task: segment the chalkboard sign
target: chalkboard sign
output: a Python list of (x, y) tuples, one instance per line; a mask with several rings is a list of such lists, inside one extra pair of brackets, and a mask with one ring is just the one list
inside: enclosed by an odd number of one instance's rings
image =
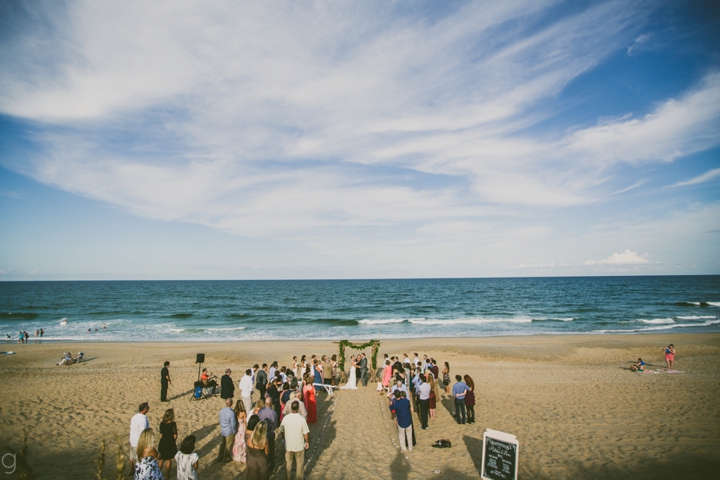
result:
[(519, 445), (516, 437), (506, 433), (488, 429), (484, 434), (483, 439), (482, 478), (485, 480), (517, 480), (518, 453)]

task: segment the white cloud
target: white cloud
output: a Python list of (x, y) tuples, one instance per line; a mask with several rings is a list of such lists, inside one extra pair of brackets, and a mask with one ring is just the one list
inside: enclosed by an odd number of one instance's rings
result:
[(640, 255), (636, 252), (633, 252), (627, 249), (622, 253), (614, 253), (607, 258), (599, 261), (591, 260), (584, 262), (585, 265), (607, 264), (610, 265), (637, 265), (650, 263), (647, 258), (648, 254)]
[(546, 256), (513, 257), (526, 246), (553, 236), (553, 230), (524, 208), (568, 207), (598, 203), (643, 185), (632, 178), (619, 186), (613, 176), (617, 165), (664, 162), (720, 144), (720, 73), (710, 73), (691, 90), (661, 101), (645, 116), (621, 111), (595, 125), (535, 134), (532, 128), (557, 113), (537, 106), (559, 94), (567, 85), (631, 43), (644, 44), (641, 32), (654, 5), (603, 0), (569, 15), (548, 17), (554, 2), (523, 0), (483, 3), (471, 2), (434, 16), (385, 2), (299, 4), (294, 2), (204, 4), (181, 0), (166, 3), (76, 1), (57, 11), (50, 2), (33, 13), (44, 20), (16, 36), (21, 40), (0, 50), (0, 112), (38, 125), (31, 140), (43, 150), (28, 160), (1, 159), (4, 165), (51, 186), (108, 203), (145, 218), (197, 223), (244, 236), (290, 236), (328, 255), (371, 251), (386, 259), (428, 255), (449, 260), (456, 252), (470, 250), (479, 259), (481, 246), (516, 265), (547, 264)]
[(698, 176), (692, 178), (686, 181), (682, 181), (669, 186), (670, 187), (678, 187), (683, 186), (694, 185), (706, 182), (714, 179), (720, 176), (720, 168), (715, 168), (717, 169), (712, 169)]
[(639, 35), (629, 47), (627, 47), (627, 55), (631, 56), (638, 51), (643, 49), (646, 44), (652, 39), (654, 33), (648, 33), (646, 34)]
[(698, 86), (678, 99), (667, 100), (652, 112), (641, 119), (631, 119), (612, 122), (581, 130), (570, 136), (567, 143), (568, 153), (574, 153), (581, 162), (608, 165), (619, 162), (638, 163), (652, 161), (671, 161), (676, 158), (703, 150), (720, 143), (720, 131), (717, 127), (720, 117), (720, 72), (715, 72), (706, 76)]

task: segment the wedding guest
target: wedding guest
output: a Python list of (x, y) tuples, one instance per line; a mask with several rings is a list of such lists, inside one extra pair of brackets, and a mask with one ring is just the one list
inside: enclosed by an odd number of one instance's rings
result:
[(221, 399), (232, 399), (234, 396), (234, 383), (231, 377), (232, 372), (230, 368), (227, 368), (224, 375), (221, 378)]
[(190, 435), (181, 442), (180, 449), (176, 454), (175, 459), (177, 466), (176, 472), (177, 480), (198, 480), (197, 471), (199, 463), (199, 455), (194, 452), (196, 438), (194, 435)]
[(130, 434), (129, 438), (130, 448), (130, 459), (133, 465), (133, 470), (138, 460), (136, 453), (139, 439), (143, 431), (150, 428), (149, 421), (146, 415), (149, 410), (149, 406), (147, 402), (142, 402), (138, 408), (138, 412), (132, 417), (130, 425)]
[(466, 412), (465, 397), (468, 390), (467, 385), (463, 382), (463, 378), (459, 375), (455, 375), (456, 382), (453, 388), (453, 394), (456, 413), (455, 414), (456, 420), (458, 424), (466, 424)]
[(255, 388), (257, 389), (260, 395), (260, 400), (264, 400), (267, 386), (268, 382), (268, 367), (267, 363), (263, 363), (261, 368), (256, 374)]
[(438, 398), (438, 393), (437, 382), (431, 377), (429, 381), (431, 388), (429, 403), (429, 416), (431, 420), (435, 418), (437, 398)]
[[(255, 428), (260, 421), (257, 415), (257, 411), (264, 407), (264, 402), (259, 399), (257, 403), (256, 401), (256, 406), (254, 410), (255, 413), (251, 415), (247, 422), (247, 426), (245, 435), (246, 447), (246, 453), (247, 451), (247, 442), (251, 437), (253, 433)], [(263, 405), (259, 405), (257, 404), (263, 403)]]
[(232, 408), (233, 404), (233, 399), (229, 398), (225, 400), (225, 407), (219, 412), (219, 422), (221, 430), (221, 440), (216, 461), (217, 462), (228, 462), (232, 461), (232, 448), (234, 444), (235, 436), (238, 427), (235, 413)]
[(271, 365), (268, 374), (268, 378), (271, 380), (275, 378), (277, 370), (278, 364), (278, 362), (277, 361), (273, 361)]
[(417, 367), (420, 363), (420, 361), (418, 357), (418, 353), (416, 351), (414, 354), (413, 364), (417, 369)]
[(395, 415), (397, 423), (400, 446), (402, 451), (413, 451), (412, 432), (412, 407), (408, 399), (402, 397), (402, 391), (396, 391), (394, 395), (396, 400), (390, 405), (390, 409)]
[(239, 400), (236, 404), (234, 410), (238, 426), (232, 449), (232, 457), (233, 461), (245, 463), (246, 459), (246, 442), (245, 438), (247, 418), (246, 408), (242, 400)]
[(246, 405), (248, 409), (248, 414), (252, 403), (253, 383), (251, 373), (252, 375), (252, 369), (247, 369), (244, 376), (242, 378), (239, 383), (239, 388), (244, 405)]
[(299, 414), (307, 419), (308, 414), (304, 403), (300, 400), (300, 396), (296, 390), (291, 389), (291, 393), (290, 398), (288, 402), (287, 401), (283, 410), (283, 416), (288, 415), (291, 411), (291, 404), (295, 401), (297, 401), (299, 405)]
[(275, 431), (279, 423), (279, 417), (273, 407), (273, 403), (271, 398), (265, 398), (265, 406), (259, 410), (258, 415), (260, 421), (267, 424), (268, 463), (271, 472), (274, 472), (275, 462)]
[(269, 448), (267, 440), (267, 424), (264, 422), (259, 422), (254, 428), (252, 436), (247, 440), (247, 460), (245, 474), (245, 480), (269, 480), (270, 476), (270, 471), (267, 458), (269, 453)]
[(158, 451), (154, 448), (154, 437), (152, 428), (145, 428), (139, 437), (136, 451), (136, 455), (138, 461), (134, 469), (134, 480), (162, 480), (163, 477), (157, 461), (159, 455)]
[[(315, 384), (323, 384), (323, 374), (322, 367), (317, 359), (313, 361), (313, 365), (315, 369), (314, 378), (313, 380)], [(315, 386), (316, 392), (319, 392), (324, 388), (320, 386)]]
[(248, 423), (248, 429), (249, 427), (250, 421), (253, 417), (257, 417), (258, 413), (265, 405), (265, 400), (258, 400), (254, 405), (254, 407), (249, 416)]
[(292, 366), (293, 374), (293, 375), (297, 377), (298, 375), (299, 364), (298, 361), (297, 356), (293, 356)]
[(302, 480), (304, 477), (304, 453), (309, 447), (309, 429), (306, 420), (299, 413), (299, 402), (295, 399), (291, 405), (291, 413), (284, 418), (278, 430), (284, 435), (285, 442), (286, 478), (290, 480), (293, 463), (296, 462), (296, 480)]
[(407, 394), (407, 389), (401, 378), (398, 375), (396, 378), (396, 382), (389, 390), (387, 397), (392, 400), (396, 391), (405, 391)]
[(331, 358), (332, 385), (336, 387), (339, 383), (340, 375), (339, 369), (339, 365), (337, 361), (337, 355), (333, 354)]
[(167, 402), (167, 396), (168, 386), (172, 383), (170, 378), (169, 371), (168, 367), (170, 366), (170, 362), (165, 360), (164, 365), (161, 371), (161, 402)]
[(305, 382), (303, 388), (303, 401), (307, 410), (307, 421), (309, 424), (313, 424), (317, 422), (316, 400), (315, 393), (314, 389), (312, 385), (312, 379), (309, 375), (305, 377)]
[(430, 359), (431, 365), (430, 369), (435, 379), (439, 379), (439, 368), (435, 359), (433, 358)]
[(161, 437), (158, 447), (160, 455), (160, 460), (159, 464), (161, 471), (165, 468), (165, 477), (169, 479), (172, 462), (177, 452), (176, 440), (178, 436), (174, 413), (174, 409), (167, 409), (164, 415), (159, 428)]
[(468, 375), (464, 375), (464, 380), (467, 387), (467, 392), (465, 398), (465, 403), (467, 410), (467, 423), (471, 424), (475, 423), (475, 413), (474, 409), (475, 403), (475, 388), (473, 379)]
[(289, 400), (292, 393), (290, 383), (286, 382), (282, 384), (282, 392), (280, 397), (281, 409), (281, 418), (284, 414), (285, 407)]
[(388, 387), (392, 377), (392, 369), (390, 360), (389, 359), (385, 361), (385, 366), (382, 375), (382, 383), (383, 387), (387, 388)]
[(322, 358), (323, 364), (322, 362), (323, 383), (326, 385), (332, 385), (332, 364), (325, 354)]
[(277, 376), (271, 383), (267, 391), (268, 396), (272, 399), (272, 405), (279, 419), (281, 410), (280, 407), (280, 399), (281, 391), (280, 393), (281, 384), (282, 380)]
[(451, 385), (450, 374), (450, 367), (448, 362), (444, 362), (445, 366), (445, 367), (442, 372), (442, 377), (444, 385), (445, 391), (448, 395), (450, 392)]
[(420, 381), (417, 387), (418, 397), (418, 402), (420, 410), (421, 424), (421, 428), (424, 430), (428, 428), (429, 405), (432, 388), (425, 375), (420, 375)]

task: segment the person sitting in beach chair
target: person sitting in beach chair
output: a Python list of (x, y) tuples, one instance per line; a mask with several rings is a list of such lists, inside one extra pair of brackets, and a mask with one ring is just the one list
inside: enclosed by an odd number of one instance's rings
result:
[(65, 365), (71, 365), (74, 363), (70, 352), (63, 352), (63, 357), (60, 362), (57, 363), (58, 366)]
[(645, 362), (640, 358), (638, 358), (638, 362), (631, 365), (630, 370), (634, 372), (640, 371), (644, 371), (645, 367)]

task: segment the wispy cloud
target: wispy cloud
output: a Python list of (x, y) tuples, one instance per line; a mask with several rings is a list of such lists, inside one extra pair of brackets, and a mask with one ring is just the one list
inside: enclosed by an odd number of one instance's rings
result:
[(653, 33), (648, 33), (639, 35), (627, 49), (627, 55), (631, 56), (644, 48), (653, 37)]
[[(656, 5), (652, 2), (599, 1), (558, 16), (557, 2), (520, 1), (409, 5), (383, 2), (299, 4), (295, 2), (203, 4), (182, 0), (164, 3), (75, 1), (24, 5), (33, 21), (17, 22), (0, 47), (0, 112), (28, 125), (28, 137), (41, 151), (22, 158), (0, 156), (2, 165), (68, 192), (106, 202), (145, 218), (195, 223), (246, 236), (288, 235), (326, 253), (387, 249), (401, 256), (410, 241), (441, 259), (447, 246), (483, 241), (502, 248), (549, 237), (552, 228), (527, 216), (527, 209), (593, 205), (644, 185), (644, 180), (617, 178), (617, 167), (662, 163), (720, 144), (720, 74), (712, 71), (687, 91), (659, 100), (645, 112), (618, 112), (618, 116), (580, 124), (567, 121), (551, 132), (538, 126), (558, 113), (556, 108), (543, 108), (576, 80), (613, 55), (630, 54), (650, 39), (646, 24)], [(346, 233), (348, 227), (364, 232), (362, 239)]]
[(668, 188), (700, 184), (714, 179), (720, 176), (720, 168), (715, 168), (717, 169), (712, 169), (698, 176), (692, 178), (688, 180), (679, 182), (672, 185), (668, 186)]

